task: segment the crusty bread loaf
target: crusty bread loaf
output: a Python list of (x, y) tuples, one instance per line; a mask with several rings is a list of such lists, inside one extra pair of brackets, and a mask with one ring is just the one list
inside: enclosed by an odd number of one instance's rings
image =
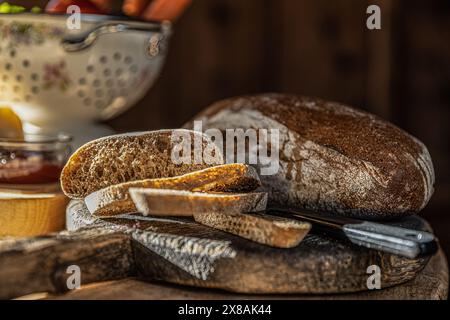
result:
[[(333, 213), (370, 219), (399, 216), (419, 212), (427, 203), (433, 193), (434, 173), (432, 162), (426, 147), (418, 140), (394, 125), (374, 115), (339, 104), (318, 99), (282, 94), (262, 94), (260, 95), (239, 97), (217, 102), (198, 115), (194, 120), (203, 120), (203, 130), (214, 128), (222, 130), (236, 128), (278, 129), (280, 134), (280, 167), (275, 175), (260, 175), (264, 189), (269, 192), (269, 204), (286, 205), (315, 210), (328, 211)], [(193, 128), (193, 122), (189, 122), (184, 127)]]
[(185, 216), (193, 216), (195, 212), (197, 214), (212, 212), (224, 212), (228, 213), (239, 212), (255, 212), (265, 210), (267, 205), (267, 193), (261, 192), (239, 193), (213, 193), (195, 192), (179, 190), (140, 188), (130, 188), (130, 194), (139, 212), (145, 215)]
[(198, 192), (247, 192), (252, 191), (260, 187), (260, 181), (255, 168), (242, 164), (225, 164), (189, 173), (179, 176), (168, 178), (150, 179), (127, 182), (111, 186), (92, 193), (85, 198), (85, 202), (90, 212), (95, 215), (104, 216), (135, 212), (136, 208), (129, 194), (129, 188), (146, 188), (165, 189), (182, 190)]
[[(214, 158), (216, 152), (221, 154), (221, 150), (216, 149), (206, 155), (198, 165), (192, 160), (191, 164), (186, 163), (176, 164), (171, 160), (171, 155), (174, 144), (172, 140), (173, 130), (159, 130), (161, 131), (141, 132), (117, 135), (101, 138), (88, 143), (77, 150), (69, 159), (61, 174), (61, 186), (65, 194), (71, 198), (80, 199), (95, 191), (117, 184), (137, 180), (171, 177), (203, 169), (215, 165), (222, 164), (223, 158), (220, 163), (214, 162), (221, 157)], [(192, 136), (191, 156), (193, 160), (195, 136), (201, 140), (203, 147), (206, 147), (208, 142), (201, 133), (184, 130)]]

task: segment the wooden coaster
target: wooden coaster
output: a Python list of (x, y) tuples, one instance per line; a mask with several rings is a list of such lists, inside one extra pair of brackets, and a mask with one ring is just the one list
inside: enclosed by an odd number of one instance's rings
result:
[(60, 192), (42, 193), (32, 193), (8, 192), (1, 191), (0, 194), (0, 236), (12, 236), (16, 237), (25, 236), (36, 236), (45, 234), (52, 232), (63, 230), (65, 226), (65, 212), (68, 201), (68, 198)]

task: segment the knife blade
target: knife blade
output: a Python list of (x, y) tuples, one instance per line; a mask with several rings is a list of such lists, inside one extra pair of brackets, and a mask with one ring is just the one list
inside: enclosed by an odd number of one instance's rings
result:
[(438, 239), (430, 232), (416, 230), (375, 222), (343, 217), (315, 213), (305, 210), (295, 210), (280, 208), (269, 208), (266, 213), (271, 215), (287, 217), (312, 223), (312, 232), (321, 233), (337, 238), (344, 238), (357, 245), (402, 256), (413, 259), (419, 257), (432, 255), (438, 251)]

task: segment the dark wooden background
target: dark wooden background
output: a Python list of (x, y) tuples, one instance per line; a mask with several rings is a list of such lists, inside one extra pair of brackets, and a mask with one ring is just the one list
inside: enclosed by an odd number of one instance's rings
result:
[[(449, 256), (450, 254), (450, 150), (449, 146), (450, 90), (450, 0), (418, 1), (390, 0), (194, 0), (193, 5), (177, 23), (166, 65), (159, 81), (140, 103), (124, 114), (108, 123), (119, 131), (155, 129), (179, 126), (209, 104), (219, 99), (242, 94), (273, 91), (311, 95), (342, 102), (367, 110), (388, 119), (422, 140), (428, 147), (434, 162), (437, 180), (435, 194), (423, 214), (432, 224)], [(371, 31), (366, 28), (366, 7), (371, 4), (379, 4), (382, 14), (382, 30)]]

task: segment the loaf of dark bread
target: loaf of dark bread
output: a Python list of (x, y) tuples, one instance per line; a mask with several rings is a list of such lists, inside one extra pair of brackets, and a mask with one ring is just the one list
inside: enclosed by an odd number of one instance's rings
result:
[[(214, 128), (222, 130), (235, 128), (279, 129), (279, 171), (273, 175), (260, 175), (264, 189), (269, 192), (269, 204), (282, 205), (330, 212), (342, 215), (373, 219), (401, 216), (419, 212), (428, 202), (433, 192), (434, 174), (432, 162), (426, 147), (417, 139), (394, 125), (374, 115), (338, 103), (300, 96), (281, 94), (263, 94), (233, 98), (215, 103), (193, 119), (202, 121), (203, 130)], [(185, 128), (193, 128), (193, 121), (185, 124)]]
[[(174, 130), (164, 130), (123, 134), (105, 137), (90, 142), (79, 148), (70, 158), (62, 171), (61, 178), (61, 186), (65, 194), (71, 198), (80, 199), (96, 191), (110, 186), (132, 181), (148, 179), (154, 179), (178, 176), (217, 165), (223, 163), (220, 149), (216, 148), (202, 157), (200, 162), (194, 161), (195, 140), (200, 141), (202, 148), (206, 148), (210, 143), (202, 133), (182, 129), (178, 129), (177, 134), (187, 134), (190, 138), (191, 162), (176, 164), (172, 159), (172, 151), (177, 141), (173, 139)], [(217, 153), (221, 156), (216, 157)]]

